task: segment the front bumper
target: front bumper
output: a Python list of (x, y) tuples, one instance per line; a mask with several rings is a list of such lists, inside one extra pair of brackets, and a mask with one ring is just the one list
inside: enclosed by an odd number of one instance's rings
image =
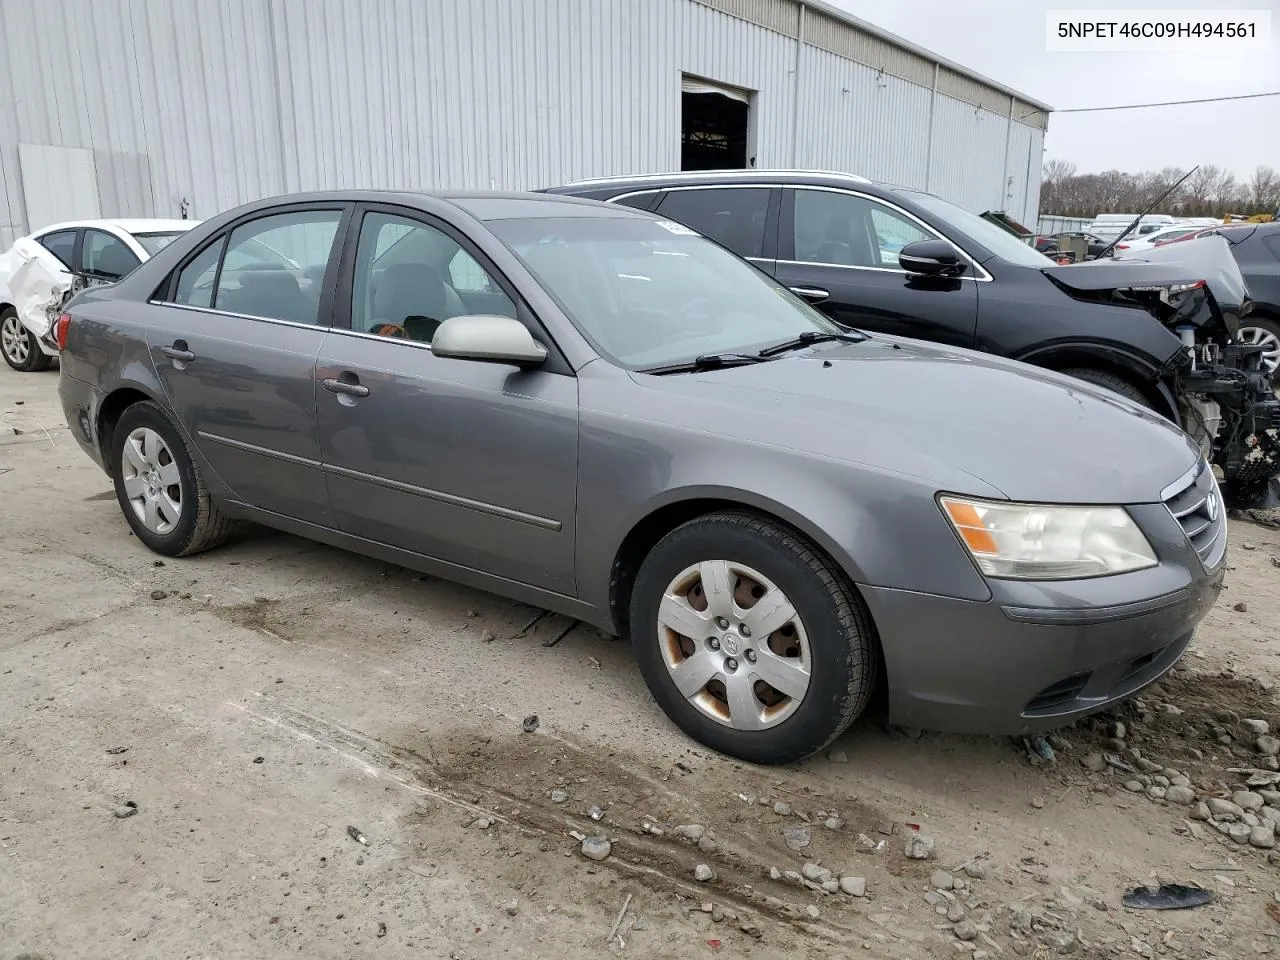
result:
[(1170, 513), (1161, 504), (1131, 508), (1162, 562), (1156, 567), (1119, 576), (1057, 583), (991, 581), (993, 599), (977, 602), (879, 587), (861, 586), (880, 635), (889, 681), (889, 709), (892, 722), (911, 727), (990, 735), (1028, 734), (1054, 728), (1128, 698), (1164, 675), (1186, 651), (1195, 629), (1219, 596), (1226, 567), (1225, 555), (1213, 570), (1206, 570)]

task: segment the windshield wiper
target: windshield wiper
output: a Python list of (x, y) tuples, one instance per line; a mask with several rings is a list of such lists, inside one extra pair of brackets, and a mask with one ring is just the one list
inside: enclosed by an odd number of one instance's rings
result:
[(830, 333), (815, 331), (805, 331), (793, 339), (761, 349), (756, 356), (767, 358), (788, 351), (802, 348), (816, 343), (833, 341), (853, 343), (863, 342), (869, 338), (861, 333)]
[(702, 371), (762, 362), (767, 358), (761, 355), (736, 353), (699, 355), (692, 360), (672, 364), (640, 369), (638, 372), (656, 375)]

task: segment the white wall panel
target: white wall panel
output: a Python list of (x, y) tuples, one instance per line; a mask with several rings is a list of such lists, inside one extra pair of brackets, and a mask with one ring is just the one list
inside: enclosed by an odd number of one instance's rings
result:
[[(752, 90), (752, 148), (759, 168), (798, 165), (841, 169), (930, 189), (976, 210), (1004, 205), (1032, 219), (1038, 190), (1040, 130), (1015, 124), (1006, 144), (1007, 117), (938, 94), (931, 164), (927, 153), (930, 87), (848, 58), (885, 45), (882, 40), (854, 42), (814, 14), (812, 26), (826, 31), (801, 44), (784, 0), (725, 0), (711, 4), (683, 0), (0, 0), (0, 239), (27, 226), (17, 142), (88, 148), (95, 152), (103, 215), (178, 216), (181, 197), (198, 218), (257, 197), (318, 188), (530, 188), (591, 176), (665, 170), (678, 166), (681, 72)], [(1013, 197), (1007, 197), (1006, 175), (1014, 176)], [(895, 69), (923, 81), (924, 71)]]

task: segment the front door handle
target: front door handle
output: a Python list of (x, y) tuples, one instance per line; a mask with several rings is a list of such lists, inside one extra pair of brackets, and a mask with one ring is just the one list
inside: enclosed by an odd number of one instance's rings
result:
[(370, 392), (368, 387), (355, 382), (341, 379), (328, 378), (321, 381), (325, 389), (336, 394), (362, 398), (368, 396)]
[(819, 288), (807, 287), (789, 287), (791, 291), (811, 302), (821, 302), (829, 298), (830, 294), (827, 290)]
[(178, 340), (171, 346), (165, 346), (161, 348), (161, 352), (167, 357), (173, 360), (181, 362), (189, 362), (194, 361), (195, 357), (194, 353), (188, 349), (184, 341)]

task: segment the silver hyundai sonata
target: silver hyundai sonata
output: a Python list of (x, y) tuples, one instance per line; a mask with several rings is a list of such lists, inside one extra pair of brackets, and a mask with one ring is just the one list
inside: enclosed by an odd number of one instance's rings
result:
[(919, 727), (1011, 734), (1047, 729), (1136, 693), (1176, 663), (1222, 586), (1227, 534), (1215, 478), (1188, 440), (1168, 422), (1103, 389), (1009, 360), (839, 328), (755, 267), (681, 225), (626, 207), (540, 194), (345, 192), (288, 196), (247, 205), (203, 223), (115, 285), (81, 292), (56, 324), (62, 405), (79, 443), (111, 475), (124, 518), (142, 543), (165, 556), (184, 556), (221, 544), (237, 520), (250, 520), (478, 587), (630, 635), (642, 674), (660, 706), (688, 734), (721, 751), (764, 764), (793, 761), (819, 750), (851, 724), (883, 681), (891, 720)]

